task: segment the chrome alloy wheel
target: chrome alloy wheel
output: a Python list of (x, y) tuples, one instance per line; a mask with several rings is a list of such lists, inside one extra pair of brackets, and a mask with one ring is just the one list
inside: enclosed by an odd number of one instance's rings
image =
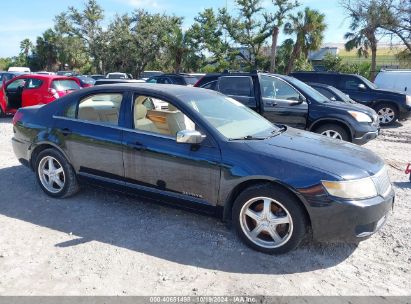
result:
[(249, 240), (258, 246), (269, 249), (279, 247), (288, 242), (292, 235), (293, 231), (293, 222), (289, 212), (282, 204), (272, 198), (264, 197), (257, 197), (251, 199), (245, 203), (240, 212), (240, 222), (242, 230)]
[(381, 124), (387, 124), (391, 123), (394, 119), (395, 117), (395, 113), (393, 109), (388, 107), (383, 107), (385, 108), (381, 108), (378, 112), (379, 120)]
[(60, 192), (64, 188), (65, 182), (65, 176), (64, 171), (62, 166), (58, 160), (51, 156), (46, 156), (42, 158), (38, 166), (38, 173), (40, 181), (44, 188), (51, 193), (55, 194)]
[(336, 131), (334, 130), (326, 130), (321, 133), (321, 135), (322, 135), (332, 138), (342, 140), (342, 135)]

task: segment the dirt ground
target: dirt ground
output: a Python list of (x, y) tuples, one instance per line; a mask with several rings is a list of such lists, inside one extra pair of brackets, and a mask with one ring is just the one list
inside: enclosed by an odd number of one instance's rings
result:
[(34, 174), (28, 169), (20, 165), (14, 156), (11, 145), (12, 130), (11, 119), (0, 119), (0, 295), (410, 295), (411, 287), (411, 184), (403, 171), (407, 162), (411, 162), (411, 120), (383, 130), (381, 136), (365, 146), (384, 158), (389, 165), (390, 173), (397, 195), (394, 212), (383, 229), (371, 238), (358, 246), (343, 244), (322, 244), (307, 242), (291, 253), (283, 256), (270, 256), (258, 253), (246, 247), (237, 239), (236, 235), (217, 219), (178, 210), (101, 189), (85, 188), (75, 197), (64, 200), (57, 200), (47, 197), (36, 183)]

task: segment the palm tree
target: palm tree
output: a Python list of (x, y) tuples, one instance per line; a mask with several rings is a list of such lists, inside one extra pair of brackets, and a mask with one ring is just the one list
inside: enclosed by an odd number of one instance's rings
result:
[(184, 33), (180, 26), (181, 25), (175, 25), (170, 34), (167, 40), (166, 46), (168, 55), (172, 64), (175, 73), (180, 73), (182, 69), (182, 64), (186, 56), (190, 51), (189, 40), (188, 36)]
[(376, 60), (378, 39), (377, 37), (381, 19), (381, 13), (377, 1), (372, 0), (366, 5), (362, 2), (357, 2), (353, 7), (350, 4), (344, 5), (345, 9), (349, 12), (349, 16), (351, 20), (350, 28), (351, 32), (345, 33), (344, 38), (348, 40), (345, 44), (346, 51), (350, 51), (357, 48), (358, 57), (359, 56), (369, 57), (369, 50), (371, 50), (371, 65), (370, 78), (374, 79), (376, 72)]
[(296, 16), (290, 16), (290, 22), (286, 23), (284, 29), (285, 33), (290, 35), (295, 34), (296, 38), (291, 56), (287, 66), (286, 73), (289, 73), (293, 70), (296, 60), (300, 58), (303, 53), (306, 59), (310, 50), (316, 50), (320, 47), (324, 37), (324, 32), (326, 28), (325, 19), (325, 15), (316, 10), (315, 11), (307, 7), (302, 11), (298, 12)]
[(22, 54), (27, 58), (30, 52), (33, 48), (34, 47), (32, 42), (28, 39), (27, 38), (20, 42), (20, 49)]

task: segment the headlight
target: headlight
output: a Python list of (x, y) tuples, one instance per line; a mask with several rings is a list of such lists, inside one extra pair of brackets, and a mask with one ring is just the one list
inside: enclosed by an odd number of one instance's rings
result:
[(348, 181), (322, 181), (322, 183), (325, 188), (330, 195), (346, 199), (364, 199), (377, 196), (377, 191), (374, 183), (371, 178), (365, 178), (363, 179), (354, 180)]
[(407, 95), (406, 98), (406, 104), (409, 106), (411, 106), (411, 95)]
[(353, 116), (358, 122), (366, 122), (370, 123), (372, 122), (372, 118), (366, 114), (365, 114), (361, 112), (353, 111), (348, 111), (352, 117)]

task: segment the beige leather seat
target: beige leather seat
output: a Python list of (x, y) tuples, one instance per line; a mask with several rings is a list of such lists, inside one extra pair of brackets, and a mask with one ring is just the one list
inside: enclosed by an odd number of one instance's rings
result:
[(173, 105), (169, 104), (167, 117), (167, 121), (171, 135), (176, 135), (179, 131), (186, 130), (195, 130), (195, 125), (189, 118), (176, 108)]
[(100, 119), (99, 115), (96, 110), (92, 107), (91, 106), (83, 107), (80, 106), (79, 108), (78, 115), (78, 119), (90, 121), (100, 121)]
[(152, 132), (160, 133), (158, 129), (151, 120), (147, 119), (146, 114), (147, 116), (147, 108), (143, 105), (139, 104), (136, 104), (134, 108), (134, 122), (135, 128), (140, 130)]

